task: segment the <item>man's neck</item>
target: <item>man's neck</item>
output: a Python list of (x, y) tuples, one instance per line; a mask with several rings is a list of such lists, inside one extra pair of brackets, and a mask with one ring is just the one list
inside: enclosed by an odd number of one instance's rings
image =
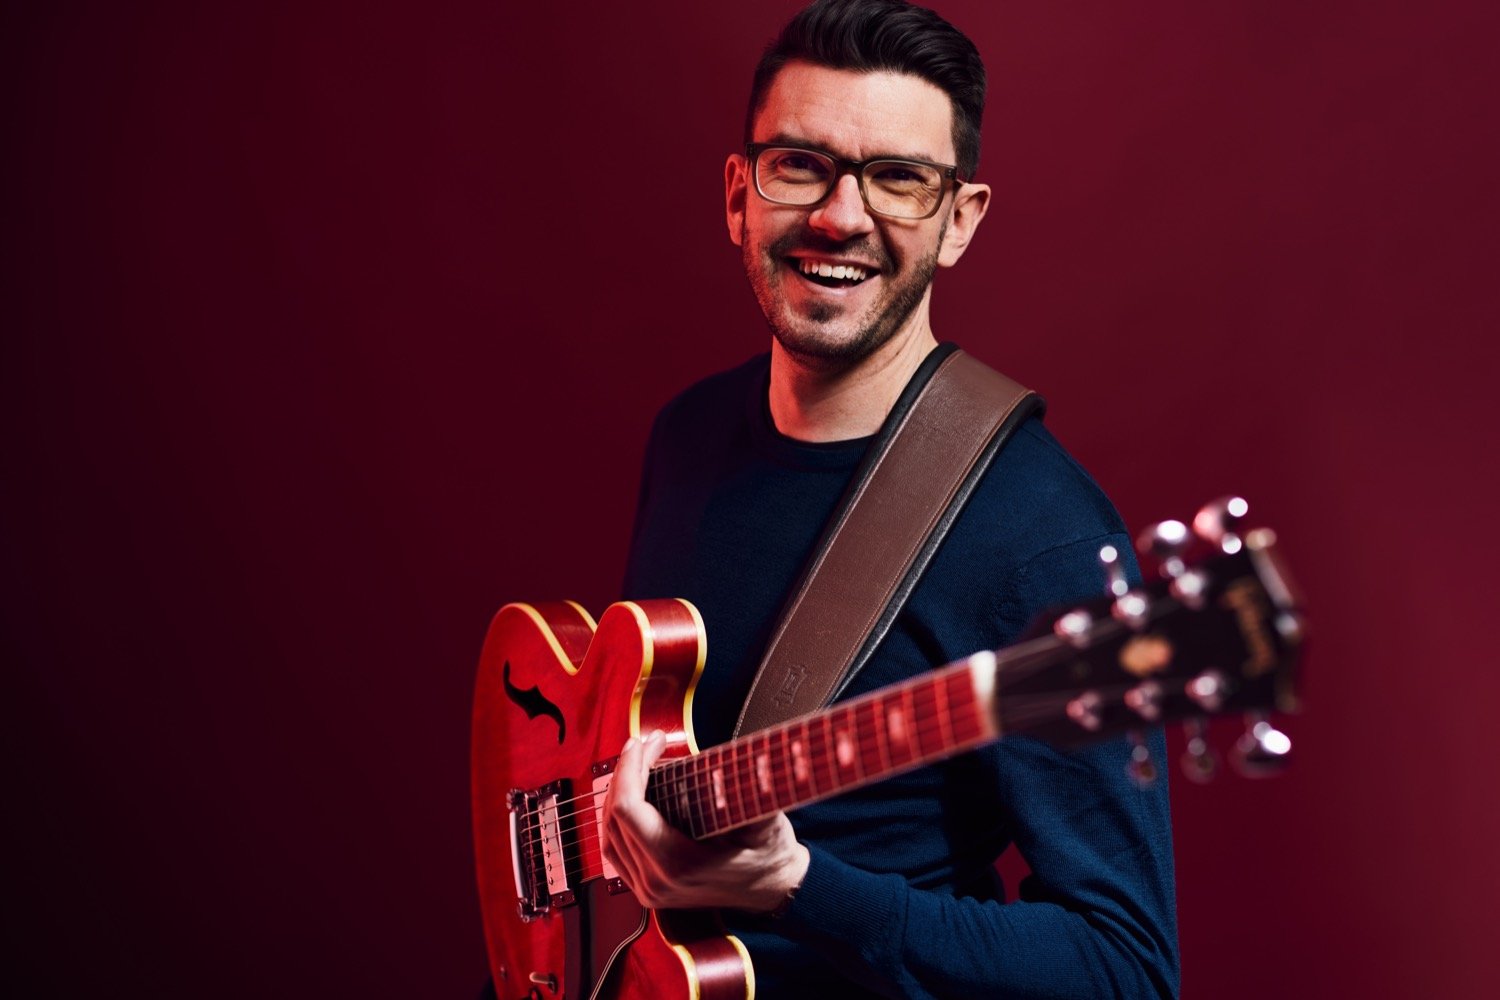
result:
[(848, 367), (819, 366), (789, 353), (774, 339), (772, 347), (769, 401), (772, 418), (779, 433), (804, 442), (826, 442), (846, 440), (872, 435), (878, 430), (912, 375), (937, 343), (927, 323), (919, 323), (899, 333), (869, 356)]

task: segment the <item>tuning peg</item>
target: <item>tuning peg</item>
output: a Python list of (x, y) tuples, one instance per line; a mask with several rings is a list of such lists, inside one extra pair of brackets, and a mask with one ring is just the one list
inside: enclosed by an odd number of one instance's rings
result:
[(1137, 538), (1136, 543), (1138, 551), (1157, 560), (1163, 576), (1174, 579), (1180, 576), (1185, 570), (1183, 555), (1192, 542), (1192, 537), (1186, 525), (1177, 520), (1167, 520), (1148, 526)]
[(1103, 699), (1096, 691), (1086, 690), (1070, 700), (1065, 707), (1065, 713), (1070, 720), (1086, 731), (1095, 732), (1101, 728), (1103, 721)]
[(1237, 770), (1246, 777), (1265, 777), (1280, 773), (1290, 761), (1291, 741), (1284, 733), (1276, 729), (1262, 713), (1252, 713), (1247, 716), (1247, 732), (1236, 742), (1233, 758)]
[(1227, 690), (1227, 680), (1222, 672), (1211, 668), (1193, 678), (1185, 685), (1184, 693), (1208, 713), (1217, 712), (1223, 705)]
[(1200, 718), (1188, 718), (1183, 725), (1187, 739), (1185, 751), (1181, 759), (1182, 768), (1187, 778), (1198, 783), (1206, 783), (1213, 780), (1219, 769), (1219, 757), (1208, 744), (1205, 736), (1206, 728), (1204, 720)]
[(1238, 496), (1222, 497), (1206, 505), (1198, 511), (1193, 522), (1193, 529), (1201, 537), (1227, 554), (1234, 554), (1242, 548), (1243, 542), (1237, 531), (1248, 512), (1248, 503)]
[(1086, 648), (1089, 644), (1089, 639), (1093, 624), (1092, 616), (1086, 611), (1079, 609), (1061, 615), (1054, 624), (1054, 634), (1077, 648)]
[(1160, 717), (1164, 693), (1162, 685), (1155, 680), (1146, 680), (1127, 691), (1123, 698), (1125, 705), (1132, 710), (1143, 720), (1155, 723)]
[(1099, 551), (1098, 557), (1106, 576), (1106, 586), (1109, 593), (1117, 598), (1125, 595), (1129, 588), (1120, 552), (1112, 545), (1105, 545)]
[(1139, 730), (1130, 730), (1127, 735), (1132, 747), (1130, 760), (1126, 768), (1127, 774), (1140, 789), (1148, 789), (1155, 783), (1157, 772), (1144, 736)]

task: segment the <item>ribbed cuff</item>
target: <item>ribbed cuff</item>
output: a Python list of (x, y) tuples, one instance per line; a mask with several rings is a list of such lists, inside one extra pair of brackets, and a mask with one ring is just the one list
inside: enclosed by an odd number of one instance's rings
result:
[(813, 931), (861, 948), (875, 942), (889, 944), (899, 909), (900, 894), (909, 887), (900, 875), (876, 875), (851, 866), (809, 843), (809, 866), (801, 884), (780, 922), (786, 928)]

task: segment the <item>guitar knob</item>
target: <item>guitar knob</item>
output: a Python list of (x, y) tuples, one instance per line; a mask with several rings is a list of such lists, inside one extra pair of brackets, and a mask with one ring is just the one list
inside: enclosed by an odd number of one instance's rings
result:
[(1247, 717), (1247, 732), (1236, 742), (1233, 758), (1237, 770), (1246, 777), (1265, 777), (1280, 773), (1290, 761), (1291, 741), (1284, 733), (1278, 730), (1261, 713), (1253, 713)]
[(1192, 537), (1186, 525), (1177, 520), (1167, 520), (1148, 526), (1136, 539), (1137, 550), (1144, 555), (1150, 555), (1158, 562), (1163, 576), (1174, 580), (1186, 570), (1183, 555), (1192, 542)]
[(1187, 737), (1186, 748), (1181, 760), (1181, 765), (1185, 775), (1188, 779), (1200, 784), (1212, 781), (1218, 772), (1220, 763), (1218, 756), (1207, 743), (1205, 722), (1200, 718), (1189, 718), (1183, 725)]
[(1244, 545), (1238, 531), (1248, 512), (1248, 503), (1238, 496), (1222, 497), (1206, 505), (1194, 516), (1193, 527), (1195, 533), (1227, 554), (1237, 553)]

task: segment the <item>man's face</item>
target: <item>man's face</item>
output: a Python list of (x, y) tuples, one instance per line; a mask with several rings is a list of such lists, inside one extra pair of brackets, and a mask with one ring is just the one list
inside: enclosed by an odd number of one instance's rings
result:
[[(925, 330), (926, 300), (936, 266), (951, 264), (962, 250), (941, 253), (953, 199), (947, 195), (934, 218), (898, 221), (870, 214), (860, 194), (856, 177), (846, 173), (826, 199), (813, 207), (771, 204), (756, 193), (743, 156), (731, 157), (725, 174), (731, 236), (741, 247), (749, 281), (775, 336), (789, 353), (811, 360), (853, 362), (870, 355), (917, 316)], [(815, 147), (852, 161), (889, 157), (954, 163), (951, 101), (943, 91), (919, 77), (882, 72), (862, 73), (795, 62), (784, 67), (775, 78), (753, 128), (753, 141)], [(858, 281), (817, 275), (823, 265), (858, 269), (866, 275)]]

